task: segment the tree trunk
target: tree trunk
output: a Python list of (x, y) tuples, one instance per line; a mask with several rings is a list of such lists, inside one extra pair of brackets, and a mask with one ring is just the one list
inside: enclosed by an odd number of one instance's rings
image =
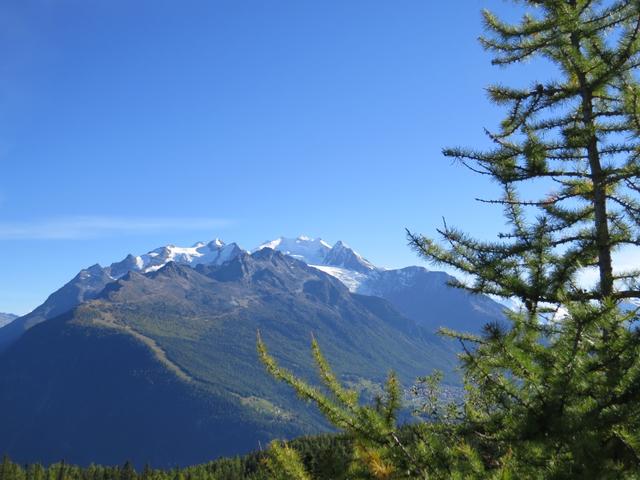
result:
[[(593, 111), (593, 93), (585, 73), (576, 67), (576, 73), (580, 85), (582, 102), (581, 104), (583, 128), (590, 133), (586, 146), (593, 191), (593, 201), (595, 220), (595, 237), (598, 254), (598, 262), (600, 285), (600, 292), (603, 298), (611, 296), (613, 292), (613, 274), (610, 237), (607, 213), (606, 188), (605, 179), (602, 170), (598, 148), (598, 142), (595, 130)], [(580, 40), (576, 34), (572, 32), (571, 37), (572, 44), (576, 52), (580, 53)]]

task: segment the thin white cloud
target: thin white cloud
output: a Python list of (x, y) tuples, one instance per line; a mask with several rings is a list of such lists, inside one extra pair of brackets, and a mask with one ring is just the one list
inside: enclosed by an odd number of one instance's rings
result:
[(23, 222), (0, 222), (0, 240), (30, 239), (75, 240), (94, 238), (116, 235), (148, 233), (170, 231), (200, 231), (224, 228), (230, 225), (232, 221), (225, 219), (211, 218), (159, 217), (128, 217), (106, 216), (67, 216)]

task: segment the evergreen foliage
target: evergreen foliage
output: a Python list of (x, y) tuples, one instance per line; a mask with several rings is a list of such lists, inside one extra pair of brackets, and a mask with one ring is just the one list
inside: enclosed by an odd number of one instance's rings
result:
[[(18, 465), (5, 456), (0, 465), (0, 480), (162, 480), (271, 480), (278, 477), (279, 473), (274, 477), (272, 463), (265, 452), (256, 452), (240, 457), (224, 458), (207, 463), (183, 468), (158, 469), (147, 466), (136, 470), (129, 461), (120, 466), (91, 465), (82, 467), (61, 462), (45, 466), (40, 464)], [(294, 455), (302, 461), (302, 465), (317, 478), (329, 478), (339, 480), (349, 478), (344, 475), (351, 453), (350, 444), (344, 436), (334, 435), (321, 435), (301, 438), (288, 442), (288, 452), (284, 455)]]
[(310, 476), (307, 473), (298, 452), (292, 448), (285, 442), (282, 443), (275, 441), (270, 444), (270, 456), (265, 459), (268, 470), (274, 480), (285, 480), (293, 478), (301, 480), (310, 480)]
[[(344, 478), (356, 479), (465, 478), (486, 472), (475, 451), (460, 439), (457, 425), (443, 417), (438, 417), (439, 422), (424, 422), (403, 426), (399, 425), (396, 418), (400, 407), (401, 390), (396, 377), (392, 372), (388, 377), (383, 394), (371, 405), (362, 404), (356, 391), (347, 389), (337, 380), (314, 338), (312, 342), (312, 351), (324, 388), (314, 387), (280, 366), (268, 352), (262, 340), (258, 335), (258, 349), (261, 359), (269, 372), (277, 379), (289, 384), (302, 399), (314, 403), (319, 409), (334, 425), (342, 430), (351, 444), (350, 456), (343, 472)], [(270, 461), (274, 472), (278, 470), (281, 479), (291, 480), (303, 478), (286, 472), (307, 472), (303, 463), (294, 455), (283, 455), (283, 445), (274, 442), (270, 451)], [(312, 471), (310, 478), (343, 478), (315, 475)], [(432, 414), (437, 409), (428, 407)], [(438, 398), (437, 392), (433, 397)]]
[[(639, 271), (615, 271), (612, 256), (618, 248), (640, 246), (640, 120), (640, 87), (636, 75), (640, 60), (640, 5), (639, 1), (525, 0), (526, 13), (519, 24), (507, 24), (489, 12), (483, 12), (487, 34), (480, 42), (493, 53), (495, 65), (507, 65), (539, 57), (556, 67), (558, 78), (518, 89), (497, 84), (488, 88), (491, 100), (509, 110), (498, 132), (486, 132), (494, 147), (488, 151), (454, 148), (443, 151), (475, 172), (490, 177), (503, 189), (502, 198), (482, 201), (503, 207), (509, 228), (494, 242), (480, 241), (444, 223), (439, 241), (408, 232), (410, 244), (427, 260), (457, 269), (466, 275), (454, 285), (474, 292), (521, 300), (522, 308), (509, 314), (509, 324), (491, 323), (479, 335), (443, 330), (443, 334), (459, 341), (467, 391), (463, 404), (440, 406), (434, 388), (438, 376), (424, 379), (429, 420), (404, 429), (412, 435), (399, 437), (395, 417), (398, 407), (398, 387), (392, 375), (386, 387), (386, 398), (372, 406), (362, 406), (354, 392), (344, 390), (332, 373), (314, 341), (312, 348), (326, 390), (315, 388), (278, 366), (259, 338), (258, 347), (264, 364), (274, 377), (292, 386), (301, 397), (315, 403), (326, 417), (354, 441), (350, 478), (640, 478), (640, 334), (635, 325), (638, 311), (622, 308), (621, 301), (640, 297)], [(586, 267), (597, 270), (599, 282), (587, 286), (579, 277)], [(523, 184), (527, 191), (544, 191), (540, 198), (524, 198)], [(283, 459), (293, 468), (296, 458)]]
[[(471, 280), (457, 284), (472, 291), (522, 300), (523, 308), (510, 316), (510, 325), (489, 324), (479, 338), (445, 330), (463, 346), (462, 364), (470, 397), (465, 413), (465, 427), (475, 435), (490, 460), (507, 459), (518, 469), (552, 478), (583, 476), (619, 478), (640, 469), (640, 356), (640, 336), (632, 327), (637, 312), (624, 313), (620, 307), (622, 299), (639, 298), (638, 271), (614, 271), (612, 255), (618, 248), (640, 246), (639, 188), (640, 158), (637, 66), (640, 61), (640, 1), (557, 0), (520, 2), (532, 8), (517, 25), (506, 24), (489, 12), (483, 12), (488, 35), (480, 40), (494, 55), (493, 64), (506, 65), (537, 57), (548, 59), (557, 69), (559, 78), (522, 89), (495, 84), (488, 89), (491, 100), (509, 109), (499, 131), (487, 133), (495, 147), (489, 151), (447, 149), (443, 153), (498, 182), (504, 193), (502, 198), (488, 201), (503, 206), (510, 229), (495, 242), (478, 241), (446, 225), (440, 231), (443, 243), (409, 233), (410, 242), (426, 259), (464, 271)], [(597, 269), (599, 282), (589, 287), (577, 278), (587, 266)], [(521, 184), (545, 192), (540, 198), (524, 199), (519, 192)]]

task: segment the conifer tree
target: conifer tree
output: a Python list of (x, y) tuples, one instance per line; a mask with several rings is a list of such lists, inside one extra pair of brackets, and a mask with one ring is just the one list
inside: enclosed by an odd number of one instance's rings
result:
[(65, 462), (63, 459), (58, 465), (57, 480), (65, 480), (67, 471)]
[[(596, 478), (617, 478), (640, 468), (640, 337), (632, 327), (637, 315), (620, 310), (620, 300), (640, 297), (637, 271), (615, 271), (612, 256), (618, 248), (640, 246), (640, 95), (637, 73), (640, 60), (640, 1), (551, 0), (523, 1), (528, 10), (520, 23), (508, 25), (489, 12), (483, 12), (487, 34), (480, 42), (494, 54), (493, 64), (505, 66), (538, 57), (549, 60), (558, 77), (547, 81), (535, 79), (527, 89), (496, 85), (488, 88), (490, 99), (509, 110), (498, 131), (486, 132), (494, 147), (488, 151), (446, 148), (444, 155), (458, 159), (465, 166), (498, 182), (504, 194), (500, 199), (482, 201), (502, 205), (510, 229), (493, 242), (479, 241), (448, 225), (439, 230), (442, 242), (409, 233), (410, 244), (427, 259), (465, 272), (467, 280), (455, 286), (522, 301), (522, 312), (510, 314), (510, 326), (486, 325), (482, 337), (444, 331), (461, 342), (468, 389), (477, 402), (467, 402), (465, 426), (488, 458), (514, 461), (519, 471), (559, 478), (590, 475)], [(598, 284), (586, 286), (578, 276), (588, 267), (598, 270)], [(527, 191), (545, 192), (537, 198), (523, 198), (518, 187), (529, 183)]]
[(274, 441), (269, 445), (270, 456), (266, 458), (266, 465), (273, 480), (288, 480), (292, 479), (301, 480), (311, 480), (306, 471), (299, 454), (285, 443)]
[(123, 480), (135, 480), (136, 476), (136, 473), (134, 468), (131, 462), (130, 461), (126, 461), (121, 469), (120, 474), (120, 479)]

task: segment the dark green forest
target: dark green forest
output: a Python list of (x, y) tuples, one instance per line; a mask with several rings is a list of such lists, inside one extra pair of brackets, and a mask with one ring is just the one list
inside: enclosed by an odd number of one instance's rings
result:
[[(170, 469), (155, 469), (148, 467), (136, 470), (132, 464), (128, 462), (120, 466), (109, 466), (91, 465), (87, 467), (81, 467), (60, 462), (46, 466), (38, 464), (23, 465), (15, 464), (6, 456), (0, 466), (0, 480), (234, 480), (238, 479), (265, 480), (273, 477), (266, 463), (268, 452), (258, 452), (243, 456), (221, 459), (200, 465)], [(319, 478), (343, 479), (346, 474), (352, 453), (351, 444), (345, 436), (331, 435), (315, 436), (293, 440), (289, 445), (299, 453), (307, 469)]]

